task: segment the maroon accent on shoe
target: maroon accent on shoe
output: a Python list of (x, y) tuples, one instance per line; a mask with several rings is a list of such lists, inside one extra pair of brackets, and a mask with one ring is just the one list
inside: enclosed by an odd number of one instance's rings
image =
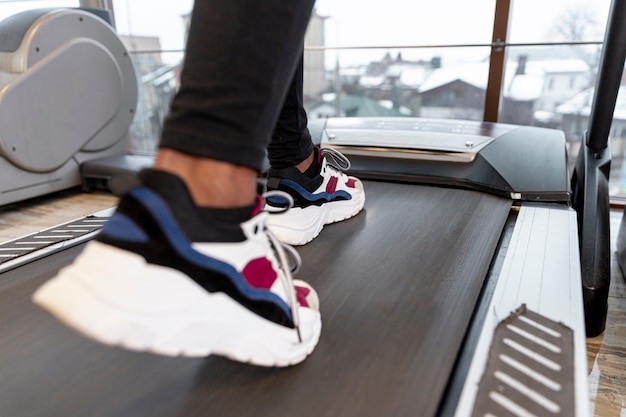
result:
[(314, 151), (316, 154), (316, 159), (318, 164), (321, 164), (322, 162), (322, 154), (321, 149), (317, 146), (314, 147)]
[(243, 269), (242, 274), (248, 283), (253, 287), (259, 289), (270, 289), (277, 277), (276, 271), (274, 270), (270, 261), (266, 258), (258, 258), (249, 262)]
[(327, 184), (326, 188), (326, 192), (329, 194), (332, 194), (336, 191), (336, 187), (338, 182), (338, 178), (334, 176), (332, 176)]
[(346, 186), (350, 188), (355, 188), (356, 186), (356, 179), (354, 178), (349, 178), (347, 182), (346, 181)]
[(303, 307), (309, 307), (309, 305), (307, 301), (307, 297), (310, 293), (310, 289), (305, 287), (302, 287), (295, 285), (296, 295), (298, 304)]
[[(277, 277), (276, 273), (268, 259), (264, 258), (258, 258), (253, 260), (244, 267), (242, 274), (248, 283), (250, 285), (255, 288), (269, 290), (275, 281)], [(311, 291), (309, 288), (299, 286), (295, 285), (296, 295), (297, 300), (300, 306), (305, 307), (310, 307), (307, 298)]]
[(250, 218), (251, 218), (257, 215), (262, 212), (264, 203), (262, 198), (260, 197), (262, 196), (257, 195), (256, 201), (257, 199), (256, 205), (252, 210)]

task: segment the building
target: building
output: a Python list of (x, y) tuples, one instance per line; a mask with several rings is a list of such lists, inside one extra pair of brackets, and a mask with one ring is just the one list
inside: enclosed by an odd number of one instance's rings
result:
[(390, 102), (379, 101), (359, 95), (342, 94), (339, 96), (334, 96), (327, 100), (323, 100), (306, 106), (309, 119), (333, 117), (403, 117), (408, 115), (399, 109), (394, 109)]
[(131, 56), (136, 69), (139, 74), (146, 74), (162, 66), (163, 62), (161, 52), (162, 49), (159, 37), (155, 36), (125, 35), (119, 35), (120, 38), (127, 50), (132, 52)]
[[(341, 90), (351, 95), (360, 95), (381, 102), (391, 102), (393, 108), (405, 114), (404, 109), (408, 109), (409, 114), (418, 117), (482, 120), (489, 69), (489, 61), (457, 63), (446, 65), (441, 57), (434, 57), (430, 60), (408, 61), (399, 54), (395, 57), (388, 53), (381, 59), (365, 65), (343, 69), (341, 75)], [(590, 58), (584, 59), (578, 50), (534, 47), (530, 48), (513, 48), (508, 53), (503, 82), (499, 121), (514, 124), (556, 127), (560, 121), (556, 108), (592, 84), (594, 75), (589, 64)]]
[[(308, 50), (304, 55), (304, 96), (313, 97), (319, 97), (323, 93), (327, 91), (329, 87), (329, 83), (326, 77), (326, 66), (325, 51), (321, 50)], [(305, 50), (309, 48), (313, 49), (325, 46), (325, 23), (327, 18), (320, 15), (314, 10), (306, 32), (304, 42)]]
[(136, 71), (139, 85), (139, 96), (134, 120), (130, 130), (133, 138), (132, 145), (132, 151), (138, 153), (152, 153), (156, 151), (163, 121), (168, 113), (171, 100), (178, 86), (178, 78), (179, 65), (168, 65), (162, 61), (160, 38), (152, 36), (121, 35), (122, 41), (131, 54)]

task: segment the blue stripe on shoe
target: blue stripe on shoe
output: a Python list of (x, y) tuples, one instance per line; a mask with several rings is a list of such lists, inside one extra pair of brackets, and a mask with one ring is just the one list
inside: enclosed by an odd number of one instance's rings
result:
[(344, 190), (337, 190), (331, 194), (324, 191), (324, 192), (314, 194), (310, 192), (305, 189), (300, 185), (293, 181), (284, 179), (280, 181), (280, 184), (290, 188), (297, 192), (304, 198), (309, 201), (313, 202), (318, 201), (322, 199), (328, 202), (332, 201), (337, 198), (341, 198), (349, 200), (352, 199), (352, 195)]
[(115, 213), (105, 224), (102, 232), (115, 239), (137, 243), (148, 242), (148, 235), (131, 219), (125, 215), (120, 213)]
[[(236, 269), (232, 265), (204, 255), (193, 249), (188, 240), (181, 232), (171, 216), (169, 209), (158, 194), (144, 187), (136, 187), (127, 193), (144, 207), (153, 217), (158, 224), (174, 250), (184, 260), (202, 268), (209, 269), (226, 275), (243, 295), (252, 300), (268, 301), (275, 304), (284, 311), (289, 319), (293, 320), (291, 310), (285, 301), (277, 295), (266, 290), (257, 289), (250, 286)], [(113, 223), (111, 231), (117, 234), (112, 236), (122, 240), (133, 240), (139, 238), (136, 232), (137, 226), (125, 230), (130, 231), (130, 235), (119, 229), (125, 224), (120, 220), (117, 224)], [(106, 224), (103, 233), (109, 234), (110, 230)], [(109, 221), (110, 222), (119, 214), (114, 214)]]

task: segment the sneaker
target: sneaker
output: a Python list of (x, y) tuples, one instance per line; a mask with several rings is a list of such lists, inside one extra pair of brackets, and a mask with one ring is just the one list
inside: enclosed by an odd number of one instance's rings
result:
[(344, 155), (333, 149), (322, 149), (315, 147), (317, 155), (311, 168), (304, 173), (293, 167), (281, 169), (270, 168), (268, 173), (267, 190), (279, 190), (289, 194), (293, 200), (293, 208), (283, 213), (277, 214), (275, 212), (286, 205), (286, 200), (279, 197), (271, 197), (266, 200), (266, 210), (271, 214), (267, 223), (271, 231), (282, 241), (291, 245), (302, 245), (309, 242), (319, 235), (324, 225), (344, 220), (354, 216), (362, 210), (365, 200), (365, 195), (363, 185), (359, 179), (342, 173), (350, 168), (350, 162)]
[[(33, 297), (34, 302), (80, 333), (106, 344), (171, 356), (204, 356), (215, 354), (237, 361), (263, 366), (286, 366), (302, 362), (318, 343), (321, 327), (318, 298), (314, 290), (305, 282), (293, 280), (288, 263), (290, 255), (299, 261), (294, 250), (285, 252), (284, 246), (266, 228), (268, 213), (260, 211), (261, 201), (250, 219), (228, 229), (222, 223), (211, 226), (223, 240), (191, 243), (172, 215), (169, 206), (162, 195), (141, 184), (125, 194), (115, 213), (74, 262), (37, 290)], [(181, 180), (169, 174), (160, 173), (173, 178), (187, 191)], [(185, 201), (192, 201), (188, 193), (184, 197)]]

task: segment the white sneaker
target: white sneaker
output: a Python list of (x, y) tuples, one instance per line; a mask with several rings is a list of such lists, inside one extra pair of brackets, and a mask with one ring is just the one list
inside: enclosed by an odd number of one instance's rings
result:
[(293, 207), (286, 211), (280, 212), (286, 204), (286, 199), (279, 197), (267, 197), (265, 210), (271, 213), (267, 223), (271, 231), (282, 241), (291, 245), (302, 245), (309, 242), (319, 235), (324, 225), (344, 220), (354, 216), (360, 212), (364, 206), (365, 196), (363, 185), (361, 181), (355, 177), (346, 175), (342, 170), (349, 170), (350, 162), (344, 155), (333, 149), (320, 149), (316, 147), (317, 158), (314, 162), (318, 168), (317, 173), (311, 178), (294, 167), (279, 169), (270, 168), (268, 175), (267, 187), (268, 191), (278, 190), (289, 194), (293, 200)]
[(261, 366), (287, 366), (301, 362), (314, 350), (320, 336), (321, 324), (317, 294), (307, 283), (293, 280), (283, 245), (270, 234), (265, 225), (268, 214), (262, 211), (240, 225), (245, 240), (226, 243), (190, 243), (181, 232), (163, 199), (150, 189), (140, 186), (129, 191), (122, 199), (116, 212), (105, 225), (95, 240), (89, 243), (73, 264), (61, 270), (57, 276), (43, 285), (33, 296), (34, 302), (77, 331), (102, 343), (171, 356), (204, 356), (213, 354)]

